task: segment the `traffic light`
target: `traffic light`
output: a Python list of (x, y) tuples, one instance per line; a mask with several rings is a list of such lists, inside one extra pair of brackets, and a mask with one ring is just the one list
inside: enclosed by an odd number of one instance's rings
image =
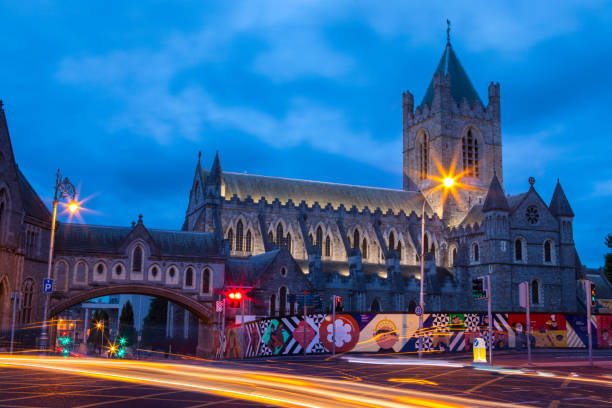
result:
[(481, 278), (476, 278), (472, 279), (472, 294), (475, 299), (479, 299), (486, 298), (486, 292), (484, 286), (484, 278), (480, 277)]
[(590, 297), (591, 302), (591, 306), (594, 307), (596, 306), (596, 291), (595, 284), (591, 282), (591, 293)]
[(336, 313), (341, 313), (342, 311), (342, 300), (340, 296), (335, 296), (335, 309)]
[(228, 296), (229, 300), (229, 307), (232, 308), (239, 308), (241, 304), (243, 296), (241, 292), (239, 291), (234, 290), (234, 291), (229, 292)]

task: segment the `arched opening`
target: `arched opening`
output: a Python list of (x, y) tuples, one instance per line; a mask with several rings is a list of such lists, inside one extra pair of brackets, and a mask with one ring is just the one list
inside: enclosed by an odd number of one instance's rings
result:
[(331, 255), (331, 240), (329, 234), (327, 237), (326, 235), (325, 246), (325, 255), (326, 257), (330, 257)]
[(282, 286), (279, 291), (279, 315), (283, 317), (286, 313), (287, 297), (287, 288), (284, 286)]
[(476, 243), (474, 243), (472, 247), (472, 253), (473, 261), (475, 262), (479, 262), (479, 245)]
[(361, 241), (360, 238), (360, 233), (358, 229), (355, 229), (353, 235), (353, 246), (354, 248), (358, 248)]
[(53, 289), (54, 292), (63, 292), (66, 290), (66, 286), (68, 274), (68, 265), (65, 261), (61, 260), (55, 264), (54, 272)]
[(451, 266), (454, 266), (457, 258), (457, 248), (453, 246), (452, 251)]
[(250, 230), (248, 230), (246, 235), (245, 250), (247, 252), (252, 252), (252, 235)]
[(479, 177), (479, 151), (477, 138), (476, 138), (471, 129), (469, 129), (467, 133), (462, 140), (462, 146), (463, 168), (465, 175), (473, 177)]
[(318, 226), (316, 230), (316, 243), (315, 245), (322, 249), (323, 238), (323, 232), (321, 226)]
[(522, 261), (523, 259), (523, 243), (521, 239), (519, 238), (518, 237), (515, 241), (515, 260), (518, 261)]
[(425, 234), (424, 236), (424, 240), (423, 247), (425, 252), (427, 252), (429, 248), (429, 239), (428, 234)]
[(227, 234), (227, 239), (229, 243), (229, 249), (232, 250), (233, 250), (234, 246), (234, 233), (232, 228), (230, 228)]
[(287, 249), (291, 254), (292, 250), (292, 238), (290, 233), (287, 233), (287, 239), (286, 237), (287, 243), (286, 241), (287, 247)]
[(268, 235), (269, 243), (273, 244), (274, 242), (273, 232), (271, 231), (269, 231)]
[(417, 305), (416, 301), (413, 299), (409, 301), (408, 308), (408, 313), (414, 313)]
[(544, 261), (548, 263), (551, 263), (552, 261), (552, 244), (550, 240), (546, 240), (544, 244)]
[(389, 235), (388, 243), (388, 247), (389, 251), (393, 251), (395, 248), (395, 237), (393, 231), (391, 231)]
[(132, 272), (135, 273), (140, 273), (142, 272), (143, 262), (143, 252), (142, 248), (138, 245), (134, 248), (132, 255)]
[(283, 226), (281, 222), (280, 221), (277, 225), (276, 230), (276, 244), (279, 249), (283, 244), (283, 240), (284, 234)]
[(427, 135), (424, 131), (421, 135), (421, 140), (419, 146), (419, 174), (421, 179), (426, 179), (428, 175), (428, 167), (429, 149), (429, 145)]
[(242, 220), (239, 220), (236, 226), (236, 235), (235, 250), (240, 252), (243, 251), (243, 238), (244, 226)]
[(366, 238), (364, 237), (363, 239), (361, 248), (362, 256), (363, 259), (368, 259), (368, 244)]
[(376, 312), (381, 312), (381, 307), (380, 303), (378, 299), (374, 299), (371, 304), (370, 310), (373, 312), (378, 313)]
[(540, 293), (540, 283), (538, 279), (534, 279), (531, 284), (531, 298), (532, 304), (537, 305), (539, 305), (541, 300)]
[(189, 288), (194, 286), (194, 273), (193, 268), (189, 267), (188, 267), (185, 273), (185, 286)]
[(397, 246), (397, 250), (399, 258), (400, 262), (401, 261), (403, 256), (402, 254), (403, 250), (402, 243), (401, 241), (398, 241)]
[(74, 278), (74, 283), (81, 284), (86, 284), (87, 282), (87, 275), (88, 269), (87, 265), (85, 261), (80, 261), (76, 264), (74, 272), (75, 273)]
[(21, 323), (24, 324), (30, 323), (32, 320), (33, 296), (34, 292), (34, 280), (28, 277), (24, 282), (22, 286), (22, 293), (23, 297), (22, 300), (21, 319)]
[(211, 281), (211, 272), (209, 268), (205, 268), (202, 273), (202, 293), (210, 293), (212, 288)]

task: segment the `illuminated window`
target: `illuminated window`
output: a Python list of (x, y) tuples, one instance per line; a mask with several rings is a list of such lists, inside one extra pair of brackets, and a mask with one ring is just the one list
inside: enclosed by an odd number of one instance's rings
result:
[(132, 256), (132, 272), (138, 272), (136, 273), (142, 272), (143, 258), (143, 252), (141, 247), (137, 245), (134, 249)]
[(250, 252), (252, 251), (252, 235), (250, 230), (248, 230), (246, 236), (245, 247), (245, 251)]
[(421, 179), (426, 179), (428, 174), (428, 168), (429, 146), (428, 139), (426, 133), (422, 132), (421, 142), (419, 146), (419, 172)]
[(227, 234), (227, 239), (229, 243), (229, 247), (231, 251), (234, 247), (233, 243), (234, 237), (233, 229), (230, 228)]
[(235, 250), (238, 251), (243, 251), (243, 225), (242, 220), (239, 220), (236, 226), (236, 237)]
[(475, 177), (479, 177), (479, 149), (477, 139), (473, 134), (472, 130), (469, 129), (466, 136), (464, 136), (462, 142), (463, 164), (463, 168), (465, 175)]

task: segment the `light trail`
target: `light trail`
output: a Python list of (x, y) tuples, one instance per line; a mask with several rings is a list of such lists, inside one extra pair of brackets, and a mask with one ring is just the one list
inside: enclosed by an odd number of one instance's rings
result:
[(188, 390), (286, 407), (332, 407), (336, 408), (351, 407), (380, 407), (384, 408), (415, 407), (510, 407), (515, 405), (438, 394), (416, 390), (391, 388), (367, 383), (309, 376), (303, 376), (257, 371), (256, 366), (251, 369), (234, 368), (218, 365), (203, 365), (164, 363), (124, 360), (88, 359), (70, 359), (47, 357), (32, 357), (0, 355), (0, 365), (39, 370), (48, 370), (70, 374), (90, 376), (110, 380), (152, 385), (174, 389)]

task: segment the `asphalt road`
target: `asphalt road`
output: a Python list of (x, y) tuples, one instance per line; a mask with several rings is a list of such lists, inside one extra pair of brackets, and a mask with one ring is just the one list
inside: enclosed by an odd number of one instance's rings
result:
[(448, 363), (431, 360), (444, 366), (414, 365), (415, 361), (408, 358), (388, 358), (380, 356), (352, 356), (342, 359), (283, 359), (236, 362), (131, 362), (122, 360), (9, 358), (0, 355), (0, 407), (193, 407), (216, 406), (224, 407), (275, 406), (350, 406), (369, 407), (406, 406), (429, 407), (460, 406), (501, 406), (506, 405), (548, 407), (612, 407), (612, 368), (571, 367), (574, 374), (562, 367), (529, 370), (476, 368), (462, 366), (459, 360)]

